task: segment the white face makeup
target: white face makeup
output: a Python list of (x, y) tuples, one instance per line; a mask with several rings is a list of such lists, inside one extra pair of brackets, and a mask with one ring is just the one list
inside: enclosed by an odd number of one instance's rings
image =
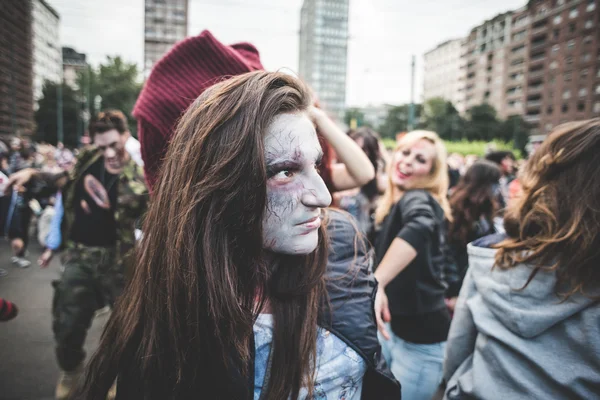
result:
[(263, 221), (263, 247), (275, 253), (294, 254), (308, 254), (316, 249), (318, 242), (318, 229), (321, 223), (320, 208), (328, 206), (331, 202), (331, 197), (317, 169), (322, 157), (322, 150), (317, 138), (314, 126), (304, 113), (284, 114), (275, 117), (269, 126), (265, 138), (265, 157), (267, 168), (267, 207)]

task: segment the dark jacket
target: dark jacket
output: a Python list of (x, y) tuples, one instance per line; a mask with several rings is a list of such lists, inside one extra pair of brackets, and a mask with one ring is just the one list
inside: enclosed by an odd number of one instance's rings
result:
[(444, 302), (445, 284), (442, 279), (445, 260), (443, 252), (445, 232), (443, 228), (444, 214), (440, 206), (426, 190), (408, 190), (397, 203), (392, 206), (388, 215), (384, 220), (376, 242), (377, 265), (380, 263), (395, 238), (403, 239), (417, 251), (417, 256), (407, 267), (386, 286), (386, 291), (392, 316), (415, 316), (442, 309), (446, 307)]
[(327, 269), (327, 288), (331, 305), (330, 312), (323, 312), (319, 325), (327, 328), (361, 356), (367, 364), (367, 370), (363, 380), (362, 399), (366, 400), (375, 399), (400, 399), (400, 386), (391, 373), (381, 355), (381, 347), (378, 341), (374, 310), (374, 298), (377, 286), (372, 269), (372, 257), (366, 253), (367, 244), (357, 241), (356, 230), (349, 214), (331, 210), (328, 231), (331, 243)]
[[(328, 233), (330, 238), (330, 251), (327, 268), (327, 277), (328, 301), (323, 304), (319, 320), (319, 325), (329, 330), (359, 354), (368, 366), (363, 381), (362, 400), (397, 400), (401, 398), (400, 384), (394, 379), (381, 354), (381, 348), (378, 341), (374, 310), (374, 300), (377, 284), (372, 272), (372, 255), (366, 251), (367, 245), (358, 239), (355, 223), (349, 214), (338, 211), (330, 210), (329, 215)], [(229, 393), (225, 395), (221, 393), (217, 394), (198, 393), (199, 398), (213, 399), (252, 400), (254, 384), (254, 352), (248, 369), (251, 375), (245, 378), (240, 375), (230, 376)], [(133, 371), (125, 376), (119, 376), (116, 400), (140, 400), (141, 377)], [(253, 336), (249, 348), (254, 349)]]

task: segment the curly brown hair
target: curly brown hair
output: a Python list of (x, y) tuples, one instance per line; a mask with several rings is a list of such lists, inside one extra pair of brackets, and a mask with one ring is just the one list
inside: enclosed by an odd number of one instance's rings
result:
[(499, 244), (495, 264), (502, 268), (509, 268), (521, 263), (531, 264), (533, 269), (524, 287), (532, 281), (540, 270), (555, 271), (557, 279), (555, 292), (564, 299), (576, 293), (590, 294), (590, 290), (595, 290), (600, 281), (600, 194), (600, 118), (563, 124), (553, 131), (529, 160), (519, 177), (523, 194), (510, 206), (505, 215), (505, 227), (509, 238)]

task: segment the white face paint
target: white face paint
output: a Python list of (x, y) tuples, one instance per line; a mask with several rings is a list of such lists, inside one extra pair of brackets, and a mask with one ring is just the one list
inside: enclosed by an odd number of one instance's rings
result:
[(322, 157), (322, 150), (318, 140), (314, 126), (304, 112), (294, 114), (282, 114), (276, 117), (267, 129), (265, 140), (265, 158), (267, 166), (267, 208), (263, 221), (263, 244), (264, 248), (277, 253), (292, 254), (308, 254), (316, 249), (318, 242), (318, 229), (321, 223), (320, 208), (328, 206), (331, 202), (331, 197), (317, 169)]

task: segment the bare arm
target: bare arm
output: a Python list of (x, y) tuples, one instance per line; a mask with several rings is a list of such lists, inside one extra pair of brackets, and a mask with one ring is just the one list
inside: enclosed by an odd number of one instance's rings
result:
[(359, 146), (355, 142), (336, 126), (334, 122), (321, 110), (314, 107), (309, 108), (309, 115), (316, 125), (319, 131), (336, 152), (338, 159), (341, 163), (332, 165), (332, 182), (335, 189), (339, 191), (363, 186), (375, 177), (375, 169), (366, 155)]
[(384, 257), (377, 268), (374, 274), (380, 286), (384, 287), (405, 269), (415, 258), (417, 256), (417, 252), (409, 243), (404, 240), (399, 238), (395, 238), (386, 252)]

